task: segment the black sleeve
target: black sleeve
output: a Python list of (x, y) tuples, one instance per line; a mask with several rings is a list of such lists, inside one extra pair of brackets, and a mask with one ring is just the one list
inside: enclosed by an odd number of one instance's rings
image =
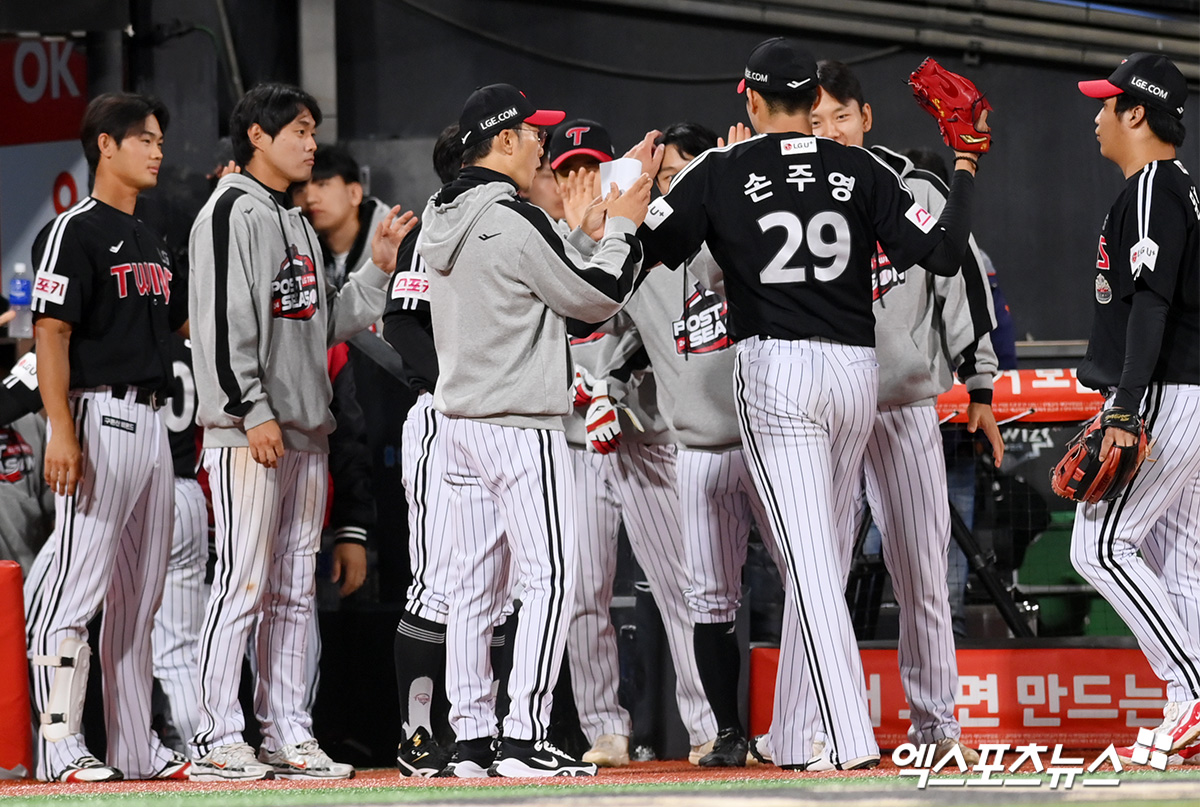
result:
[(1127, 328), (1125, 362), (1114, 405), (1134, 412), (1139, 411), (1142, 400), (1158, 360), (1170, 305), (1169, 301), (1151, 289), (1142, 289), (1133, 295)]
[(384, 338), (416, 376), (429, 383), (431, 392), (439, 377), (439, 366), (431, 328), (431, 318), (427, 304), (422, 308), (412, 310), (392, 311), (384, 315)]
[(169, 305), (169, 327), (172, 332), (179, 330), (188, 319), (188, 275), (186, 260), (181, 261), (176, 257), (170, 284), (171, 293)]
[(930, 251), (917, 261), (923, 268), (937, 275), (950, 276), (957, 274), (963, 264), (969, 238), (974, 190), (974, 177), (966, 170), (957, 170), (954, 175), (950, 194), (939, 218), (934, 233), (940, 233), (940, 237)]
[(0, 427), (7, 426), (23, 415), (39, 411), (43, 405), (37, 385), (33, 352), (21, 356), (10, 373), (0, 381)]
[(372, 464), (366, 437), (365, 416), (358, 402), (352, 365), (347, 363), (333, 380), (333, 397), (330, 408), (336, 420), (336, 427), (329, 439), (329, 454), (330, 472), (333, 482), (333, 496), (330, 514), (330, 525), (339, 531), (346, 527), (358, 528), (357, 535), (346, 536), (352, 540), (365, 539), (365, 530), (372, 526), (376, 519), (376, 507), (371, 491)]

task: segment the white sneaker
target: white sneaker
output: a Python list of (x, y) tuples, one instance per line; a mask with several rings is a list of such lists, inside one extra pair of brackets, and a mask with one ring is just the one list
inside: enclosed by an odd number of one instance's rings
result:
[(767, 764), (773, 764), (773, 757), (769, 740), (769, 734), (762, 734), (753, 738), (749, 744), (749, 754), (747, 758), (747, 766), (751, 766)]
[(1164, 722), (1154, 730), (1155, 736), (1165, 733), (1170, 737), (1171, 743), (1167, 753), (1173, 753), (1194, 745), (1200, 736), (1200, 699), (1181, 702), (1168, 702), (1164, 708)]
[(628, 750), (628, 737), (624, 735), (610, 734), (601, 734), (587, 752), (583, 754), (581, 758), (583, 762), (592, 763), (600, 767), (621, 767), (629, 765), (630, 761)]
[(688, 760), (691, 765), (698, 766), (701, 759), (713, 750), (715, 738), (699, 745), (693, 745), (690, 750)]
[(844, 761), (839, 765), (835, 766), (831, 760), (828, 744), (822, 742), (822, 753), (808, 761), (803, 767), (797, 766), (782, 766), (786, 769), (793, 770), (803, 770), (809, 772), (817, 772), (839, 770), (856, 770), (873, 768), (878, 766), (881, 757), (877, 754), (864, 756)]
[(106, 765), (92, 755), (85, 755), (76, 759), (63, 770), (55, 774), (50, 781), (75, 783), (119, 781), (124, 779), (122, 772), (117, 768)]
[(253, 750), (246, 742), (225, 745), (214, 748), (198, 759), (194, 760), (187, 772), (187, 776), (190, 781), (260, 780), (275, 778), (271, 767), (256, 760)]
[(953, 752), (956, 747), (961, 750), (962, 757), (967, 769), (971, 768), (980, 761), (980, 756), (977, 750), (966, 745), (956, 738), (945, 737), (937, 741), (935, 747), (935, 764)]
[(298, 744), (285, 746), (274, 752), (267, 752), (265, 747), (259, 751), (259, 759), (273, 770), (276, 778), (293, 779), (317, 778), (322, 779), (347, 779), (355, 777), (355, 769), (349, 764), (333, 762), (329, 756), (321, 749), (314, 738)]

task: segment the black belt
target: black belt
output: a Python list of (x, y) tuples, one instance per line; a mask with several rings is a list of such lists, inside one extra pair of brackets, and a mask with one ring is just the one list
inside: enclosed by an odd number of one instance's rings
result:
[(156, 409), (158, 408), (158, 404), (157, 397), (154, 391), (147, 388), (124, 384), (120, 384), (110, 386), (111, 395), (115, 398), (124, 399), (131, 390), (135, 393), (134, 401), (139, 404), (149, 405)]

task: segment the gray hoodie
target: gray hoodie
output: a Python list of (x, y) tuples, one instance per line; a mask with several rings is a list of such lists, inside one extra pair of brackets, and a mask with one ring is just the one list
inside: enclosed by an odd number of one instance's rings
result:
[[(996, 326), (989, 283), (979, 251), (972, 236), (961, 271), (950, 277), (937, 276), (916, 267), (901, 273), (894, 272), (881, 250), (873, 260), (874, 274), (876, 354), (879, 365), (878, 403), (880, 407), (914, 404), (930, 404), (953, 384), (952, 370), (957, 372), (970, 391), (990, 390), (999, 365), (988, 333)], [(899, 174), (919, 205), (937, 217), (944, 207), (949, 190), (935, 174), (915, 168), (910, 160), (879, 145), (870, 150)]]
[(327, 349), (369, 325), (383, 310), (389, 276), (372, 263), (354, 272), (340, 293), (327, 287), (317, 236), (297, 208), (288, 209), (289, 200), (246, 174), (229, 174), (222, 178), (193, 225), (189, 244), (190, 274), (189, 314), (198, 399), (197, 423), (204, 428), (204, 447), (236, 447), (249, 445), (245, 431), (274, 418), (282, 429), (285, 449), (324, 453), (335, 422), (328, 408), (333, 395), (327, 367)]
[(430, 306), (440, 370), (433, 405), (446, 415), (471, 418), (504, 426), (563, 430), (562, 416), (570, 413), (573, 366), (569, 354), (565, 317), (596, 323), (614, 315), (627, 300), (640, 267), (641, 250), (632, 220), (611, 218), (598, 244), (578, 231), (566, 240), (543, 210), (516, 198), (516, 186), (503, 174), (473, 165), (431, 199), (422, 216), (422, 237), (417, 249), (431, 271), (429, 279)]

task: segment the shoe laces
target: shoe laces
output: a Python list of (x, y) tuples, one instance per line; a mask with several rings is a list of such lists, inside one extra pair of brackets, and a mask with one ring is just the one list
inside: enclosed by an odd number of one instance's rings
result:
[(564, 753), (548, 740), (540, 740), (535, 742), (534, 747), (538, 751), (545, 751), (560, 757), (570, 759), (570, 756)]
[(242, 742), (223, 746), (214, 750), (213, 755), (214, 759), (223, 763), (231, 762), (246, 763), (258, 763), (250, 744)]
[(295, 752), (308, 758), (310, 762), (315, 763), (319, 766), (328, 765), (332, 762), (328, 756), (320, 747), (318, 743), (315, 739), (310, 739), (293, 746)]

